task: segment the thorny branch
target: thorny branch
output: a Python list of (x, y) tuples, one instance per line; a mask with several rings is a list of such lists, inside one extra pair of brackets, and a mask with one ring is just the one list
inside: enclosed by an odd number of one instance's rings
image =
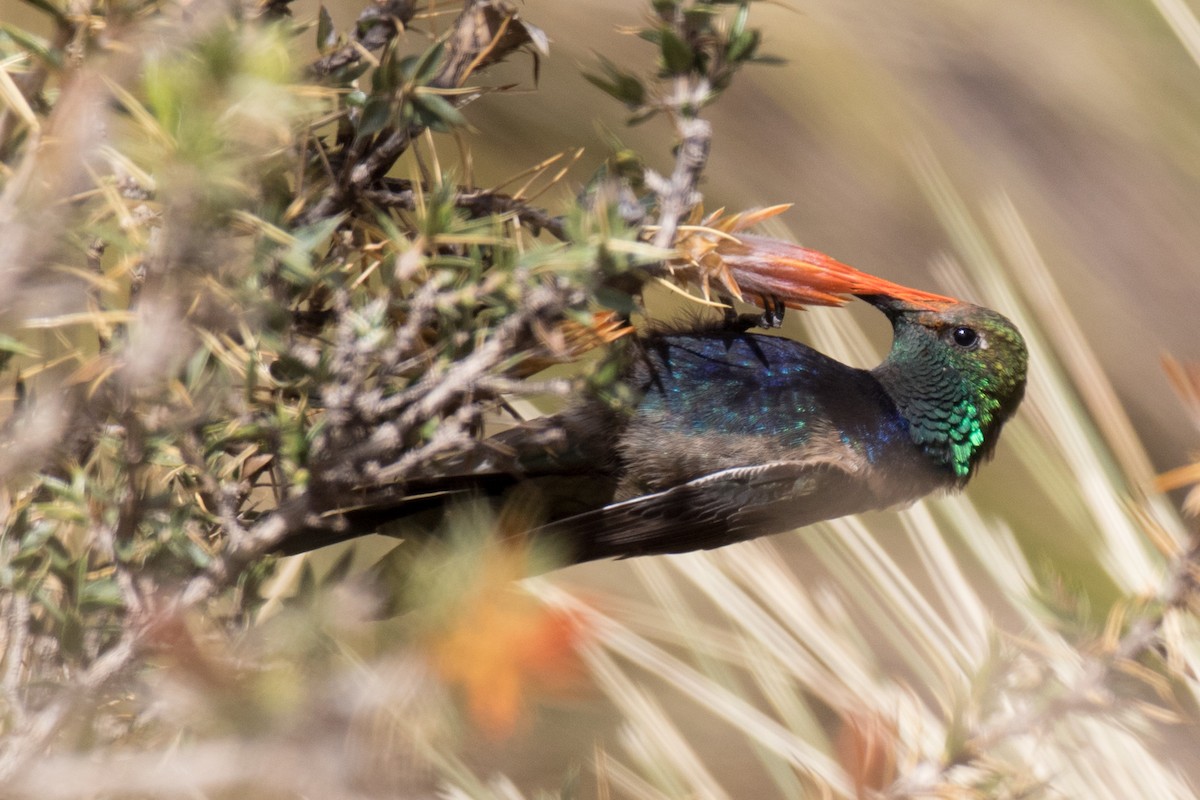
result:
[(680, 222), (701, 199), (697, 187), (708, 156), (711, 137), (711, 126), (706, 120), (693, 116), (686, 109), (698, 105), (698, 99), (709, 91), (702, 81), (693, 86), (684, 78), (676, 79), (676, 95), (671, 102), (680, 139), (677, 149), (674, 169), (668, 180), (648, 170), (646, 177), (647, 184), (658, 196), (659, 213), (658, 228), (653, 240), (655, 246), (666, 248), (673, 246), (677, 228)]
[[(530, 204), (518, 198), (486, 190), (472, 190), (462, 189), (454, 195), (454, 205), (465, 210), (474, 217), (484, 217), (502, 214), (512, 214), (517, 221), (526, 226), (535, 234), (543, 229), (561, 241), (566, 238), (562, 217), (552, 215), (544, 209)], [(409, 181), (402, 180), (384, 179), (384, 188), (365, 190), (362, 195), (363, 199), (381, 208), (401, 208), (412, 211), (416, 206), (417, 194)]]
[[(516, 50), (529, 44), (545, 46), (536, 30), (519, 20), (516, 8), (507, 0), (466, 0), (463, 8), (446, 40), (446, 51), (439, 71), (429, 84), (432, 89), (459, 89), (473, 73), (500, 61)], [(423, 128), (415, 125), (386, 128), (373, 138), (361, 138), (351, 145), (343, 166), (327, 191), (298, 217), (297, 224), (303, 227), (333, 216), (352, 206), (365, 191), (383, 178)], [(478, 93), (454, 94), (452, 104), (461, 107), (476, 97)]]
[(324, 55), (310, 66), (307, 72), (316, 79), (327, 78), (340, 70), (359, 64), (362, 60), (365, 52), (379, 51), (403, 31), (418, 10), (416, 0), (372, 0), (356, 19), (352, 41), (339, 48)]
[[(421, 54), (405, 54), (399, 40), (419, 10), (414, 0), (371, 0), (346, 40), (326, 29), (320, 57), (303, 72), (333, 109), (324, 116), (280, 113), (243, 140), (235, 134), (259, 98), (225, 97), (241, 48), (267, 41), (251, 23), (241, 28), (213, 12), (206, 25), (182, 26), (175, 43), (188, 53), (188, 79), (172, 85), (173, 55), (157, 53), (156, 95), (139, 83), (149, 59), (131, 46), (121, 79), (104, 91), (83, 92), (78, 81), (61, 93), (54, 114), (90, 133), (101, 128), (113, 96), (162, 152), (127, 155), (108, 184), (107, 162), (79, 160), (56, 202), (32, 205), (83, 211), (111, 227), (88, 231), (86, 309), (116, 310), (120, 323), (96, 325), (100, 353), (74, 354), (84, 365), (72, 378), (90, 425), (60, 435), (76, 437), (57, 491), (107, 490), (86, 503), (91, 513), (80, 525), (89, 550), (69, 563), (47, 592), (69, 596), (100, 584), (111, 604), (105, 632), (45, 683), (73, 682), (30, 703), (28, 653), (55, 634), (37, 630), (47, 608), (30, 608), (37, 587), (0, 605), (8, 620), (3, 679), (9, 734), (0, 748), (0, 784), (48, 750), (82, 710), (120, 680), (136, 681), (147, 654), (161, 645), (161, 629), (193, 610), (232, 605), (239, 620), (242, 586), (256, 580), (253, 566), (297, 531), (325, 532), (324, 522), (355, 488), (400, 485), (455, 458), (470, 458), (480, 450), (481, 419), (511, 395), (529, 391), (566, 393), (568, 382), (527, 383), (526, 356), (558, 355), (565, 312), (585, 308), (592, 284), (636, 261), (614, 250), (593, 270), (547, 280), (524, 263), (523, 242), (504, 241), (477, 221), (503, 217), (503, 230), (553, 234), (573, 268), (608, 243), (568, 242), (566, 222), (518, 197), (461, 188), (431, 212), (413, 184), (386, 176), (419, 133), (462, 122), (456, 110), (485, 90), (466, 87), (473, 76), (522, 48), (542, 51), (546, 41), (509, 0), (465, 0), (444, 38)], [(702, 69), (678, 66), (656, 108), (670, 114), (679, 135), (675, 166), (668, 176), (646, 175), (658, 202), (656, 241), (667, 244), (695, 202), (712, 132), (698, 112), (715, 94)], [(184, 125), (169, 115), (176, 108), (202, 111), (215, 98), (225, 102), (193, 152), (173, 137)], [(37, 510), (30, 525), (16, 527), (10, 542), (36, 549), (54, 494), (41, 486), (21, 500)], [(708, 21), (690, 34), (697, 49), (720, 39)], [(284, 20), (289, 0), (265, 0), (263, 15)], [(71, 91), (99, 100), (72, 119)], [(250, 311), (239, 313), (240, 291), (251, 291)], [(242, 222), (233, 245), (226, 235), (231, 218)], [(253, 260), (223, 259), (258, 248)], [(270, 78), (293, 90), (291, 75)], [(173, 189), (159, 174), (184, 178)], [(94, 473), (106, 470), (116, 476), (107, 484)], [(118, 187), (139, 182), (137, 196)], [(605, 212), (581, 203), (580, 214)], [(260, 173), (252, 158), (271, 162)]]
[[(152, 574), (137, 579), (128, 572), (122, 553), (150, 508), (139, 490), (149, 466), (140, 450), (155, 421), (127, 418), (123, 442), (134, 468), (124, 475), (123, 501), (112, 525), (94, 520), (88, 531), (115, 570), (115, 579), (126, 600), (120, 638), (74, 675), (71, 684), (43, 705), (29, 705), (17, 694), (27, 678), (30, 612), (28, 597), (15, 594), (3, 608), (6, 615), (3, 686), (8, 718), (13, 724), (0, 748), (0, 785), (45, 751), (82, 706), (138, 665), (160, 621), (208, 603), (244, 577), (246, 567), (274, 550), (290, 534), (329, 509), (338, 489), (387, 469), (397, 479), (445, 450), (466, 448), (476, 441), (475, 423), (503, 391), (516, 389), (511, 383), (495, 384), (516, 348), (536, 345), (539, 334), (569, 306), (581, 303), (576, 290), (530, 284), (524, 288), (528, 301), (467, 358), (430, 372), (421, 392), (401, 392), (397, 401), (386, 401), (378, 389), (379, 381), (407, 382), (406, 372), (428, 369), (428, 331), (435, 327), (439, 307), (458, 302), (455, 287), (429, 281), (403, 300), (410, 317), (369, 346), (356, 331), (355, 320), (370, 309), (357, 309), (343, 296), (334, 304), (331, 370), (334, 379), (324, 394), (330, 423), (314, 444), (311, 483), (294, 489), (275, 510), (254, 519), (241, 508), (255, 487), (214, 471), (206, 461), (205, 444), (185, 431), (176, 450), (225, 537), (213, 544), (210, 561), (180, 587), (172, 599)], [(447, 41), (444, 63), (433, 85), (457, 89), (473, 74), (532, 41), (529, 27), (518, 20), (513, 6), (504, 0), (467, 0)], [(373, 186), (371, 201), (384, 208), (411, 204), (411, 185), (378, 183), (419, 129), (406, 127), (383, 132), (375, 147), (342, 164), (338, 182), (305, 215), (313, 221), (337, 214)], [(319, 78), (351, 65), (365, 52), (385, 47), (412, 17), (416, 4), (407, 0), (383, 0), (364, 11), (352, 43), (321, 58), (309, 71)], [(139, 360), (154, 354), (139, 353), (123, 334), (92, 386), (89, 414), (96, 422), (88, 437), (101, 436), (105, 415), (125, 408), (125, 399), (137, 394)], [(458, 199), (473, 214), (513, 213), (527, 227), (562, 233), (562, 222), (513, 198), (465, 191)], [(204, 225), (191, 225), (197, 204), (168, 207), (163, 246), (173, 254), (206, 254)], [(162, 281), (148, 287), (138, 300), (151, 313), (156, 305), (173, 309), (172, 281)], [(152, 350), (160, 342), (186, 341), (189, 335), (183, 325), (137, 343)], [(414, 446), (413, 429), (436, 418), (446, 422), (422, 445)], [(168, 257), (158, 265), (165, 272), (183, 271), (191, 265)], [(263, 458), (279, 458), (278, 444), (264, 443)], [(394, 419), (396, 437), (379, 437)]]
[(130, 626), (122, 640), (102, 655), (48, 706), (27, 715), (22, 724), (8, 736), (0, 753), (0, 783), (6, 784), (31, 760), (41, 755), (49, 743), (71, 719), (79, 704), (86, 701), (128, 671), (134, 664), (145, 635), (145, 629)]

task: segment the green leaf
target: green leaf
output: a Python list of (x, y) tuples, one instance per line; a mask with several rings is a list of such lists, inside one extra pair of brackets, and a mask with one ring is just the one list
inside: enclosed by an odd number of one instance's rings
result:
[(393, 116), (393, 109), (389, 98), (378, 95), (372, 95), (365, 101), (359, 120), (357, 131), (359, 137), (369, 136), (383, 129), (391, 120)]
[(7, 353), (13, 355), (21, 355), (35, 357), (38, 355), (36, 351), (9, 335), (0, 333), (0, 352)]
[(62, 55), (60, 50), (51, 49), (45, 40), (8, 23), (0, 23), (0, 29), (22, 47), (45, 63), (55, 68), (62, 67)]
[(64, 544), (56, 537), (51, 537), (45, 541), (44, 555), (48, 555), (51, 568), (57, 577), (64, 582), (68, 581), (69, 577), (66, 573), (72, 563), (71, 555)]
[(424, 113), (425, 119), (420, 120), (429, 127), (442, 127), (446, 128), (466, 126), (467, 122), (465, 118), (459, 110), (442, 96), (429, 92), (418, 92), (412, 96), (413, 105)]
[(54, 525), (43, 523), (31, 527), (21, 540), (18, 554), (23, 556), (41, 554), (46, 543), (53, 537)]
[(623, 314), (634, 314), (637, 310), (637, 305), (633, 297), (627, 292), (605, 286), (599, 286), (595, 293), (596, 300), (605, 307)]
[(344, 215), (338, 215), (301, 229), (294, 233), (294, 241), (280, 259), (284, 274), (300, 285), (306, 285), (315, 279), (317, 274), (312, 265), (314, 251), (325, 242), (342, 221)]
[[(399, 59), (396, 53), (396, 41), (392, 40), (380, 57), (379, 65), (372, 74), (372, 90), (379, 93), (389, 93), (398, 88), (401, 80), (405, 59)], [(410, 55), (407, 59), (414, 59)]]
[(684, 25), (686, 30), (701, 31), (707, 33), (712, 32), (713, 22), (721, 11), (710, 6), (696, 6), (684, 11)]
[(33, 597), (44, 611), (52, 617), (54, 621), (60, 624), (64, 623), (66, 616), (64, 611), (53, 594), (47, 592), (44, 588), (39, 586), (33, 593)]
[(786, 58), (769, 54), (767, 55), (758, 55), (753, 57), (753, 63), (774, 66), (780, 66), (785, 65), (789, 62)]
[(316, 38), (316, 46), (319, 52), (324, 53), (335, 45), (337, 41), (337, 33), (334, 27), (332, 18), (324, 4), (319, 7), (318, 20)]
[(729, 31), (729, 36), (730, 40), (734, 39), (741, 35), (746, 29), (746, 24), (748, 20), (749, 11), (749, 7), (748, 3), (743, 3), (734, 18)]
[(752, 58), (761, 40), (759, 30), (744, 31), (735, 37), (731, 37), (726, 53), (726, 57), (729, 62), (739, 62)]
[(124, 598), (118, 585), (113, 579), (86, 582), (80, 594), (79, 607), (83, 610), (91, 610), (101, 608), (119, 608), (124, 606)]
[(420, 57), (414, 60), (411, 71), (408, 76), (409, 79), (420, 85), (426, 84), (432, 79), (440, 65), (441, 59), (445, 49), (444, 42), (440, 41), (420, 55)]
[(364, 60), (359, 60), (348, 64), (333, 72), (330, 76), (330, 82), (334, 85), (347, 85), (358, 78), (365, 74), (370, 67), (370, 64)]
[(594, 85), (625, 104), (632, 109), (644, 104), (646, 95), (645, 88), (639, 79), (632, 74), (621, 70), (609, 60), (600, 55), (599, 60), (606, 75), (602, 76), (592, 73), (584, 73), (583, 77)]
[(396, 92), (407, 88), (415, 71), (418, 57), (413, 54), (400, 59), (390, 58), (384, 61), (376, 72), (375, 77), (380, 79), (380, 91)]
[(665, 68), (668, 73), (676, 75), (685, 73), (690, 71), (695, 63), (695, 54), (690, 46), (671, 29), (664, 28), (661, 32), (661, 51)]
[(639, 110), (631, 115), (626, 122), (630, 127), (634, 127), (647, 121), (659, 113), (660, 109), (652, 107), (648, 107)]

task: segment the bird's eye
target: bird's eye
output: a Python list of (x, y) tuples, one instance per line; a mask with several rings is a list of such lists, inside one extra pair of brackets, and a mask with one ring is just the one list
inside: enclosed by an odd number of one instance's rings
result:
[(952, 333), (952, 337), (955, 343), (961, 347), (966, 348), (971, 348), (978, 344), (979, 338), (977, 332), (972, 328), (963, 326), (959, 326), (954, 329)]

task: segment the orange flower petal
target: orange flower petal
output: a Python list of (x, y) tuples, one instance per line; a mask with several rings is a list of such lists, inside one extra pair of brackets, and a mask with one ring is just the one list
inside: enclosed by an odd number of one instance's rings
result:
[(444, 682), (458, 689), (475, 724), (488, 736), (502, 739), (514, 733), (531, 698), (561, 693), (574, 687), (583, 672), (576, 649), (584, 630), (578, 620), (565, 612), (545, 606), (516, 587), (512, 582), (523, 575), (524, 548), (506, 547), (486, 552), (487, 561), (471, 586), (466, 586), (459, 600), (430, 635), (427, 646), (433, 666)]
[(823, 253), (781, 240), (755, 235), (741, 234), (737, 245), (731, 244), (720, 250), (727, 267), (744, 294), (780, 298), (791, 308), (807, 305), (841, 305), (848, 299), (844, 295), (867, 294), (883, 294), (933, 309), (957, 302), (952, 298), (904, 286), (855, 269)]

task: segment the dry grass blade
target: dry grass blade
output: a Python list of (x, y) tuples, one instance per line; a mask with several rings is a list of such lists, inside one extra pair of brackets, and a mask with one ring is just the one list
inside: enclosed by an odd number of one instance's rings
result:
[(41, 123), (23, 94), (14, 82), (5, 65), (0, 68), (0, 100), (7, 104), (35, 134), (41, 131)]
[[(770, 749), (804, 772), (844, 793), (848, 788), (843, 775), (828, 757), (760, 712), (744, 699), (717, 684), (649, 642), (635, 635), (621, 624), (580, 603), (561, 591), (540, 583), (535, 585), (535, 592), (546, 601), (569, 609), (583, 617), (595, 637), (596, 644), (667, 681), (673, 687), (688, 694), (714, 714), (740, 729), (761, 746)], [(632, 699), (638, 696), (635, 686), (600, 650), (584, 653), (593, 666), (603, 670), (612, 692)]]

